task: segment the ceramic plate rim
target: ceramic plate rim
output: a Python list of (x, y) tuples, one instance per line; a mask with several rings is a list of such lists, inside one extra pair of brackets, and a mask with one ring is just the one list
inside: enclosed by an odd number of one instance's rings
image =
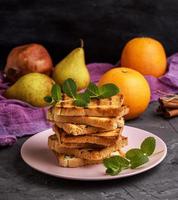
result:
[[(144, 166), (140, 168), (139, 167), (137, 171), (130, 172), (127, 174), (121, 174), (114, 176), (105, 175), (101, 176), (93, 177), (84, 176), (80, 177), (75, 176), (61, 175), (48, 172), (42, 169), (40, 169), (36, 167), (29, 162), (28, 163), (28, 159), (25, 158), (24, 153), (23, 153), (26, 146), (30, 141), (33, 138), (39, 136), (39, 134), (45, 134), (45, 132), (48, 132), (52, 130), (53, 129), (48, 129), (40, 132), (32, 136), (25, 141), (22, 146), (21, 149), (20, 154), (21, 152), (21, 156), (24, 162), (32, 168), (36, 170), (45, 174), (60, 178), (73, 180), (88, 181), (99, 181), (117, 179), (124, 178), (139, 174), (147, 171), (155, 167), (161, 163), (165, 158), (167, 154), (167, 148), (166, 144), (161, 138), (154, 134), (139, 128), (124, 125), (126, 126), (123, 128), (129, 128), (145, 132), (145, 133), (155, 137), (160, 143), (161, 141), (164, 150), (160, 159), (159, 159), (151, 165), (147, 167), (144, 167)], [(70, 169), (72, 168), (67, 168)]]

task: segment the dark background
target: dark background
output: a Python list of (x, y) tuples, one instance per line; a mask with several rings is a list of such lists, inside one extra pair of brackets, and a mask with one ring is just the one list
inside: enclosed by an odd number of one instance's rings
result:
[(107, 62), (116, 63), (120, 56), (121, 51), (126, 41), (136, 36), (151, 36), (161, 41), (165, 47), (168, 56), (178, 50), (178, 0), (28, 0), (24, 1), (14, 0), (0, 0), (0, 66), (3, 67), (6, 61), (7, 56), (12, 47), (26, 43), (37, 42), (43, 44), (49, 51), (55, 63), (65, 56), (69, 52), (80, 44), (79, 39), (81, 38), (85, 41), (86, 62)]

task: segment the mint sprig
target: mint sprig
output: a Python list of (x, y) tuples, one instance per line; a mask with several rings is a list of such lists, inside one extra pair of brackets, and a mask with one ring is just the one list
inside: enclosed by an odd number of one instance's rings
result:
[(87, 106), (90, 101), (90, 96), (86, 93), (78, 93), (80, 94), (76, 94), (74, 101), (74, 103), (76, 106), (83, 107), (87, 107)]
[(63, 92), (67, 94), (67, 96), (68, 96), (74, 99), (77, 93), (77, 86), (74, 80), (70, 78), (66, 80), (65, 80), (62, 86), (62, 88)]
[(99, 90), (99, 94), (100, 94), (99, 98), (101, 99), (105, 98), (109, 98), (117, 94), (118, 92), (119, 94), (119, 89), (116, 85), (109, 83), (110, 84), (106, 84), (98, 88)]
[(116, 175), (122, 171), (123, 169), (127, 169), (129, 166), (129, 161), (126, 159), (120, 156), (116, 155), (117, 156), (113, 156), (109, 158), (104, 159), (103, 163), (106, 168), (107, 168), (106, 173), (112, 175)]
[(134, 169), (148, 162), (149, 161), (149, 157), (148, 156), (152, 155), (155, 149), (156, 145), (156, 141), (154, 137), (147, 137), (141, 144), (140, 148), (133, 148), (126, 152), (125, 158), (124, 158), (120, 156), (113, 156), (109, 158), (104, 159), (103, 162), (103, 163), (106, 168), (106, 173), (113, 176), (118, 174), (123, 170), (129, 168)]
[(98, 87), (94, 84), (95, 83), (90, 82), (86, 90), (86, 93), (88, 93), (91, 99), (92, 98), (98, 98), (100, 96)]
[(48, 96), (44, 97), (44, 100), (49, 104), (53, 104), (61, 101), (62, 99), (62, 95), (61, 90), (68, 96), (72, 98), (73, 100), (74, 105), (81, 107), (87, 107), (90, 102), (91, 97), (92, 98), (95, 98), (100, 99), (107, 98), (111, 97), (115, 95), (119, 92), (119, 88), (115, 85), (110, 83), (108, 84), (102, 85), (104, 86), (99, 87), (95, 84), (91, 82), (88, 86), (86, 90), (82, 93), (77, 93), (77, 86), (74, 80), (70, 78), (66, 80), (65, 80), (61, 87), (59, 84), (54, 84), (51, 91), (51, 96)]
[(115, 85), (111, 83), (107, 84), (102, 85), (104, 86), (99, 87), (95, 84), (94, 83), (90, 83), (87, 88), (86, 91), (90, 96), (90, 98), (99, 98), (97, 99), (109, 98), (117, 94), (118, 92), (119, 94), (119, 88)]
[(149, 137), (145, 139), (142, 143), (140, 149), (141, 147), (142, 152), (143, 152), (148, 156), (149, 156), (153, 153), (155, 149), (156, 143), (155, 139), (153, 137)]
[(129, 161), (130, 159), (130, 167), (133, 169), (139, 166), (144, 164), (149, 161), (149, 160), (148, 156), (143, 153), (141, 149), (133, 149), (129, 150), (126, 154), (126, 157)]
[(45, 96), (44, 99), (44, 101), (48, 103), (48, 104), (52, 104), (53, 100), (52, 96)]
[(56, 102), (60, 101), (62, 99), (61, 88), (59, 85), (55, 84), (54, 84), (51, 90), (51, 95), (53, 100)]

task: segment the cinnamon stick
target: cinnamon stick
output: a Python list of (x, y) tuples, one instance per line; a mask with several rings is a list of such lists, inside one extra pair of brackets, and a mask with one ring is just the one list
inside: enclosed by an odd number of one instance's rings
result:
[(159, 98), (159, 102), (160, 104), (157, 110), (158, 113), (163, 115), (164, 117), (169, 118), (173, 117), (178, 116), (178, 94), (173, 94), (175, 95), (170, 95)]
[(173, 117), (178, 116), (178, 109), (175, 109), (171, 110), (165, 110), (167, 111), (163, 112), (163, 114), (166, 118), (170, 118)]
[(159, 99), (159, 101), (162, 106), (166, 108), (173, 108), (178, 109), (178, 100), (172, 100), (170, 101), (162, 99)]

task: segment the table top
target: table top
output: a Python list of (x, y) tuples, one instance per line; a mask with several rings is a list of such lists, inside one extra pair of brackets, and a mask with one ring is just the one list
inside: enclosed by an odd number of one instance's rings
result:
[(168, 149), (168, 154), (164, 161), (158, 166), (142, 174), (127, 178), (109, 181), (89, 182), (66, 180), (50, 176), (36, 171), (24, 163), (25, 162), (21, 159), (20, 152), (21, 146), (28, 137), (20, 138), (17, 143), (11, 147), (0, 149), (0, 200), (10, 200), (14, 199), (21, 200), (36, 200), (34, 199), (43, 200), (67, 200), (84, 200), (93, 200), (97, 199), (108, 200), (130, 200), (134, 199), (138, 200), (142, 199), (143, 200), (157, 200), (161, 199), (174, 200), (178, 199), (178, 123), (178, 118), (175, 118), (168, 120), (156, 115), (155, 111), (157, 107), (157, 103), (152, 103), (144, 114), (138, 119), (129, 121), (125, 124), (147, 130), (157, 135), (166, 142)]

